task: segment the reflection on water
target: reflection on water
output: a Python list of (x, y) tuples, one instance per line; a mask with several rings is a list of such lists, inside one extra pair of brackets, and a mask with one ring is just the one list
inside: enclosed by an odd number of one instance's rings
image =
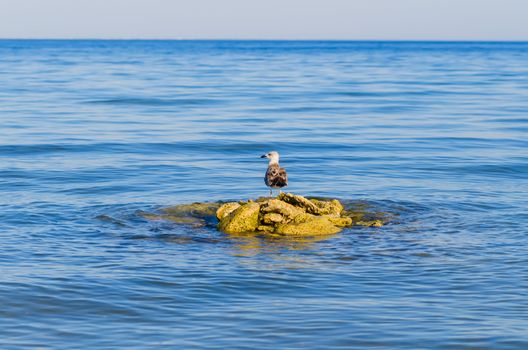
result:
[[(314, 243), (331, 239), (337, 235), (323, 235), (308, 237), (300, 237), (290, 236), (288, 237), (276, 235), (257, 235), (249, 233), (250, 234), (227, 234), (229, 240), (232, 242), (235, 249), (234, 256), (254, 256), (263, 253), (274, 255), (277, 259), (281, 259), (281, 252), (291, 250), (302, 250), (315, 248)], [(289, 256), (283, 256), (283, 259), (289, 259)]]

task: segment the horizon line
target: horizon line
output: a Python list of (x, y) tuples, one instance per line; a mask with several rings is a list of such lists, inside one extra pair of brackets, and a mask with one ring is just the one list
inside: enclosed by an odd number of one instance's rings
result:
[(143, 41), (283, 41), (287, 42), (295, 41), (299, 42), (322, 41), (349, 42), (458, 42), (462, 43), (477, 42), (512, 43), (528, 43), (528, 39), (347, 39), (325, 38), (315, 39), (317, 38), (304, 38), (300, 39), (292, 38), (131, 38), (124, 37), (122, 38), (108, 38), (86, 37), (78, 38), (56, 37), (42, 38), (20, 37), (0, 37), (0, 40), (19, 40), (50, 41), (54, 40), (61, 41)]

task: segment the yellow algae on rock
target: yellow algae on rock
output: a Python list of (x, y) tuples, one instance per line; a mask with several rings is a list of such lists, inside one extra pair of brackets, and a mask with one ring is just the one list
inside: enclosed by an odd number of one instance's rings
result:
[(262, 213), (276, 213), (280, 214), (288, 221), (301, 214), (306, 213), (303, 209), (282, 201), (278, 199), (268, 199), (270, 200), (261, 203), (261, 209)]
[(261, 225), (257, 227), (257, 231), (270, 232), (270, 233), (274, 231), (275, 230), (274, 226), (268, 225)]
[(335, 225), (327, 217), (321, 216), (314, 216), (309, 220), (305, 220), (301, 222), (294, 222), (287, 224), (281, 224), (276, 227), (275, 233), (283, 235), (308, 236), (319, 235), (325, 235), (334, 234), (340, 232), (341, 228)]
[(310, 199), (310, 201), (314, 202), (318, 208), (318, 213), (316, 214), (323, 215), (327, 215), (340, 216), (344, 209), (343, 205), (336, 199), (331, 200), (329, 201), (325, 201), (314, 199)]
[[(345, 227), (353, 226), (354, 220), (350, 216), (351, 212), (345, 212), (342, 204), (336, 199), (329, 200), (311, 199), (289, 193), (282, 193), (276, 198), (259, 198), (257, 202), (250, 201), (240, 204), (236, 202), (224, 204), (217, 212), (217, 217), (221, 219), (218, 228), (226, 233), (256, 231), (278, 235), (307, 236), (335, 234)], [(228, 216), (226, 208), (235, 208)], [(252, 205), (251, 209), (245, 209), (247, 205)], [(354, 216), (363, 218), (363, 214)]]
[(279, 223), (284, 221), (284, 218), (282, 214), (276, 213), (270, 212), (272, 213), (267, 213), (262, 216), (262, 220), (261, 221), (265, 224), (272, 224)]
[(336, 217), (328, 215), (328, 220), (338, 227), (345, 227), (352, 226), (353, 222), (351, 218), (347, 217)]
[(288, 203), (295, 207), (300, 209), (307, 213), (312, 214), (318, 214), (319, 210), (318, 206), (313, 202), (306, 198), (302, 196), (289, 193), (281, 193), (277, 198), (277, 200)]
[(238, 202), (229, 202), (231, 203), (226, 203), (221, 206), (217, 209), (216, 214), (217, 219), (220, 220), (241, 206)]
[(329, 215), (340, 216), (342, 211), (345, 210), (343, 206), (337, 199), (333, 199), (329, 201), (320, 200), (316, 199), (309, 199), (299, 195), (295, 195), (290, 193), (281, 193), (278, 197), (278, 199), (285, 202), (293, 205), (302, 209), (306, 212), (310, 214), (319, 215)]
[(255, 231), (259, 225), (259, 220), (260, 204), (255, 202), (250, 202), (243, 205), (233, 211), (228, 215), (223, 217), (217, 227), (222, 231), (228, 233), (236, 233), (251, 232)]

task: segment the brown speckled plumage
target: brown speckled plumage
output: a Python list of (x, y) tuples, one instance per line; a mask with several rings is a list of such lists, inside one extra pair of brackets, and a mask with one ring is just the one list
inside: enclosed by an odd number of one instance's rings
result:
[(279, 188), (286, 187), (288, 184), (287, 174), (285, 169), (274, 163), (269, 165), (266, 172), (264, 180), (267, 186), (273, 188)]
[(279, 165), (279, 155), (277, 151), (273, 151), (261, 156), (261, 158), (265, 158), (269, 159), (269, 163), (264, 179), (265, 184), (270, 188), (270, 196), (272, 196), (272, 189), (278, 188), (280, 189), (288, 185), (288, 180), (286, 170)]

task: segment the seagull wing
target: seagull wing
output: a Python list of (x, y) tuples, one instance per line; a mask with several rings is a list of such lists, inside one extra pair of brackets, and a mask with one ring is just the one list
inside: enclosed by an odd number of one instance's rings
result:
[(280, 168), (278, 173), (277, 182), (277, 186), (280, 187), (286, 187), (288, 184), (288, 180), (286, 171), (284, 168)]
[(265, 178), (265, 182), (267, 186), (275, 188), (279, 188), (287, 186), (287, 176), (286, 172), (284, 168), (280, 168), (278, 165), (274, 164), (270, 166), (269, 166), (266, 172)]

